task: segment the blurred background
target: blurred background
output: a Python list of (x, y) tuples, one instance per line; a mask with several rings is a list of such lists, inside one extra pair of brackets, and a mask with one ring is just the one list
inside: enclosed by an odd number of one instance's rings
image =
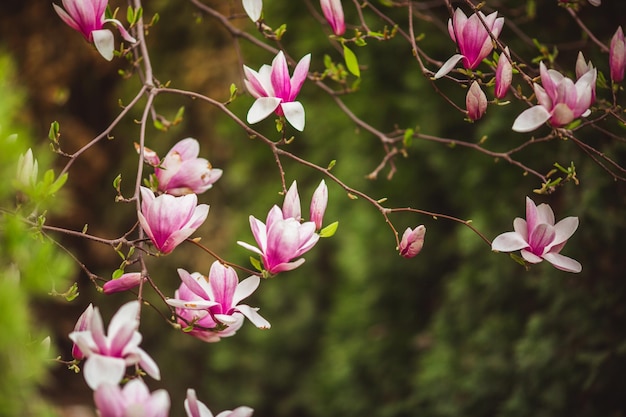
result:
[[(186, 388), (191, 386), (214, 413), (242, 405), (254, 407), (256, 417), (374, 416), (379, 417), (626, 416), (626, 236), (626, 189), (571, 142), (557, 141), (530, 147), (518, 156), (530, 167), (546, 173), (554, 162), (576, 164), (580, 185), (568, 183), (549, 196), (532, 195), (539, 182), (516, 167), (470, 150), (414, 140), (406, 158), (397, 158), (397, 173), (389, 180), (385, 169), (375, 180), (365, 178), (385, 156), (378, 140), (356, 126), (314, 84), (306, 82), (299, 97), (306, 109), (307, 127), (288, 149), (323, 167), (335, 159), (334, 175), (392, 207), (410, 206), (469, 220), (490, 239), (512, 228), (513, 217), (524, 217), (524, 197), (551, 204), (558, 219), (578, 215), (581, 225), (562, 252), (583, 264), (582, 274), (560, 272), (544, 261), (527, 271), (505, 254), (496, 254), (471, 230), (451, 221), (401, 213), (391, 217), (398, 231), (424, 223), (428, 231), (422, 253), (409, 261), (397, 255), (395, 238), (379, 213), (365, 201), (352, 199), (328, 180), (330, 199), (324, 222), (340, 221), (338, 234), (317, 244), (300, 268), (265, 281), (249, 300), (273, 326), (264, 332), (247, 322), (235, 336), (210, 345), (173, 330), (156, 312), (146, 308), (141, 320), (142, 346), (161, 367), (162, 381), (146, 380), (152, 389), (166, 388), (172, 399), (172, 416), (182, 416)], [(59, 171), (66, 161), (49, 153), (47, 136), (51, 121), (60, 122), (62, 149), (73, 153), (105, 129), (119, 112), (118, 99), (127, 104), (139, 88), (137, 78), (125, 79), (118, 72), (129, 68), (124, 60), (107, 61), (58, 18), (49, 1), (3, 0), (0, 10), (0, 125), (20, 132), (20, 142), (3, 141), (2, 207), (16, 206), (10, 185), (17, 156), (32, 145), (38, 158)], [(92, 394), (81, 376), (55, 363), (40, 366), (41, 351), (21, 348), (50, 334), (54, 353), (69, 361), (71, 344), (67, 336), (89, 301), (99, 306), (106, 322), (133, 294), (98, 294), (86, 275), (57, 247), (32, 238), (24, 226), (5, 217), (0, 228), (2, 271), (0, 353), (0, 416), (93, 415)], [(177, 141), (192, 136), (201, 142), (201, 154), (225, 174), (199, 201), (212, 205), (209, 217), (195, 236), (225, 259), (247, 266), (250, 254), (234, 243), (238, 240), (253, 242), (247, 216), (264, 219), (272, 204), (282, 204), (280, 177), (270, 150), (257, 140), (251, 140), (228, 117), (208, 105), (179, 96), (160, 95), (155, 103), (158, 113), (170, 118), (184, 105), (185, 121), (165, 132), (149, 127), (147, 145), (162, 155)], [(486, 147), (501, 152), (524, 142), (529, 135), (511, 132), (512, 119), (524, 109), (524, 105), (490, 106), (484, 119), (472, 125), (440, 97), (421, 74), (405, 40), (398, 38), (353, 49), (363, 67), (359, 91), (344, 98), (354, 113), (382, 131), (418, 126), (421, 132), (475, 143), (487, 135)], [(226, 102), (232, 82), (243, 92), (241, 64), (229, 33), (187, 1), (145, 1), (144, 16), (161, 15), (147, 37), (156, 79)], [(122, 190), (130, 196), (137, 162), (133, 142), (138, 141), (140, 106), (112, 132), (113, 139), (100, 142), (73, 164), (58, 206), (49, 208), (48, 224), (80, 231), (87, 223), (91, 234), (107, 238), (119, 237), (135, 223), (134, 206), (114, 202), (113, 178), (122, 173)], [(602, 72), (608, 75), (608, 54), (600, 53), (557, 1), (518, 2), (501, 0), (487, 2), (508, 17), (500, 39), (528, 61), (538, 54), (531, 38), (559, 51), (557, 66), (572, 76), (579, 49)], [(265, 20), (273, 27), (288, 23), (283, 45), (296, 60), (311, 51), (313, 71), (322, 72), (325, 53), (340, 62), (340, 52), (328, 39), (328, 29), (311, 18), (311, 9), (320, 14), (318, 2), (265, 0)], [(164, 294), (172, 296), (179, 283), (176, 267), (206, 274), (214, 259), (189, 243), (167, 257), (148, 258), (148, 269)], [(455, 52), (446, 30), (447, 10), (441, 1), (417, 2), (416, 33), (425, 36), (419, 45), (434, 58), (444, 61)], [(58, 234), (54, 236), (94, 273), (108, 278), (121, 260), (110, 247)], [(581, 2), (580, 18), (607, 45), (617, 26), (625, 23), (626, 2), (606, 1), (598, 9)], [(322, 175), (288, 160), (283, 161), (288, 183), (297, 178), (304, 212)], [(578, 137), (625, 165), (625, 144), (588, 128)], [(242, 41), (240, 52), (247, 66), (257, 69), (273, 56)], [(77, 281), (81, 294), (72, 302), (49, 296), (51, 280), (60, 292)], [(436, 84), (462, 108), (466, 91), (443, 79)], [(253, 99), (243, 94), (229, 108), (243, 119)], [(240, 9), (239, 1), (211, 0), (206, 3), (226, 13)], [(406, 29), (406, 8), (386, 8), (374, 2)], [(346, 23), (358, 23), (355, 5), (345, 0)], [(255, 127), (271, 136), (274, 121), (270, 118)], [(381, 31), (384, 25), (364, 10), (372, 29)], [(151, 289), (145, 296), (166, 312)], [(250, 31), (252, 24), (244, 17), (236, 23)], [(598, 90), (598, 98), (610, 98), (609, 90)], [(15, 286), (16, 273), (25, 285)]]

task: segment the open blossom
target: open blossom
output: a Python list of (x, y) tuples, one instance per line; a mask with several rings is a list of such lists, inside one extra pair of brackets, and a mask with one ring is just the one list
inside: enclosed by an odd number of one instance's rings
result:
[(518, 218), (514, 219), (514, 231), (504, 233), (496, 237), (492, 243), (492, 251), (509, 252), (520, 250), (522, 256), (528, 263), (538, 263), (545, 259), (558, 269), (569, 272), (580, 272), (582, 268), (581, 264), (575, 260), (560, 254), (565, 244), (577, 229), (579, 222), (577, 217), (568, 217), (555, 224), (554, 214), (550, 206), (546, 204), (537, 205), (527, 196), (526, 201), (526, 219)]
[(53, 3), (54, 9), (59, 16), (67, 25), (81, 33), (88, 42), (93, 43), (100, 54), (106, 59), (110, 61), (113, 57), (115, 48), (114, 43), (114, 34), (108, 29), (104, 29), (104, 23), (111, 23), (116, 26), (125, 40), (132, 43), (137, 41), (127, 32), (119, 21), (115, 19), (105, 19), (105, 14), (108, 0), (62, 0), (63, 8)]
[(621, 25), (616, 31), (611, 41), (610, 46), (609, 62), (610, 66), (610, 75), (613, 82), (618, 83), (623, 80), (626, 66), (626, 48), (624, 35)]
[(243, 318), (247, 317), (256, 327), (264, 329), (270, 328), (270, 323), (257, 313), (257, 309), (244, 304), (240, 304), (240, 301), (248, 297), (257, 289), (261, 279), (256, 276), (251, 276), (240, 282), (234, 269), (216, 261), (212, 264), (208, 278), (198, 273), (190, 274), (183, 269), (177, 269), (182, 282), (173, 299), (168, 299), (167, 303), (176, 308), (180, 326), (186, 327), (192, 324), (199, 327), (192, 329), (190, 334), (208, 342), (217, 342), (222, 337), (232, 336), (243, 325)]
[(116, 384), (105, 383), (100, 385), (94, 392), (94, 401), (100, 417), (167, 417), (170, 409), (170, 398), (168, 393), (164, 389), (156, 390), (151, 394), (143, 380), (139, 379), (134, 379), (126, 383), (122, 389)]
[[(120, 292), (128, 290), (137, 286), (141, 283), (142, 279), (142, 273), (138, 272), (134, 272), (130, 273), (126, 273), (119, 277), (106, 282), (103, 286), (103, 292), (106, 294), (111, 294), (116, 292)], [(143, 281), (147, 280), (144, 276)]]
[(247, 243), (238, 241), (239, 245), (260, 255), (265, 270), (271, 274), (292, 270), (306, 262), (303, 258), (292, 261), (305, 253), (313, 247), (319, 239), (319, 235), (315, 233), (315, 222), (301, 222), (292, 217), (284, 219), (282, 210), (277, 206), (273, 206), (269, 212), (265, 223), (250, 215), (250, 226), (255, 239), (259, 247), (255, 247)]
[(152, 191), (145, 187), (141, 187), (142, 200), (141, 205), (141, 210), (138, 214), (140, 224), (156, 248), (163, 254), (169, 253), (192, 234), (205, 221), (209, 211), (209, 206), (205, 204), (197, 205), (197, 194), (189, 194), (179, 197), (163, 194), (156, 197)]
[(244, 65), (245, 83), (247, 89), (256, 100), (248, 111), (247, 118), (248, 123), (256, 123), (266, 118), (274, 112), (279, 116), (284, 116), (293, 127), (300, 131), (304, 130), (305, 122), (305, 111), (301, 103), (295, 100), (307, 76), (310, 63), (311, 55), (307, 54), (297, 64), (292, 77), (290, 78), (287, 62), (281, 50), (273, 60), (272, 65), (263, 65), (258, 72)]
[(468, 90), (466, 97), (466, 107), (468, 116), (472, 121), (476, 121), (482, 117), (486, 111), (487, 107), (487, 99), (485, 94), (479, 86), (478, 82), (474, 81)]
[(325, 17), (332, 29), (334, 34), (338, 36), (345, 34), (345, 29), (344, 14), (342, 5), (341, 0), (320, 0), (321, 9)]
[(85, 330), (80, 330), (70, 333), (69, 337), (79, 348), (82, 354), (86, 359), (83, 369), (84, 377), (89, 387), (95, 390), (102, 384), (106, 383), (116, 385), (122, 380), (127, 367), (138, 364), (147, 374), (156, 379), (160, 379), (160, 372), (158, 366), (150, 356), (138, 346), (143, 338), (138, 331), (139, 323), (138, 315), (140, 306), (138, 301), (132, 301), (120, 307), (113, 317), (109, 325), (107, 334), (105, 334), (102, 318), (97, 307), (94, 308)]
[[(184, 405), (187, 417), (213, 417), (213, 415), (206, 405), (198, 400), (194, 389), (187, 389), (187, 396), (184, 402)], [(250, 417), (253, 413), (253, 408), (242, 406), (231, 411), (231, 410), (224, 411), (218, 414), (217, 417)]]
[(152, 155), (149, 149), (147, 161), (155, 166), (155, 174), (158, 180), (158, 189), (163, 192), (177, 196), (193, 193), (198, 194), (205, 192), (222, 176), (222, 170), (213, 168), (207, 159), (199, 158), (199, 144), (197, 140), (192, 138), (187, 138), (180, 141), (174, 145), (162, 160), (159, 160), (158, 156)]
[(496, 98), (501, 99), (505, 97), (511, 85), (512, 81), (512, 67), (511, 63), (507, 57), (507, 55), (510, 56), (508, 47), (506, 47), (503, 53), (500, 54), (496, 69), (495, 86), (494, 94)]
[[(498, 38), (504, 24), (504, 17), (497, 18), (497, 11), (486, 16), (481, 12), (474, 14), (468, 18), (459, 7), (454, 12), (453, 16), (448, 22), (448, 31), (451, 38), (457, 44), (460, 54), (455, 54), (445, 62), (435, 75), (435, 79), (441, 78), (450, 72), (456, 65), (459, 61), (463, 60), (463, 66), (467, 69), (475, 69), (491, 52), (493, 48), (492, 40), (491, 36)], [(480, 18), (483, 20), (488, 30), (484, 26)]]
[(534, 90), (539, 104), (526, 110), (519, 115), (514, 122), (512, 129), (518, 132), (528, 132), (536, 129), (547, 121), (554, 127), (560, 127), (566, 125), (579, 117), (585, 117), (590, 113), (589, 109), (595, 96), (595, 87), (597, 75), (597, 70), (590, 65), (590, 69), (586, 72), (574, 83), (571, 79), (552, 69), (548, 70), (541, 61), (540, 70), (542, 85), (534, 84)]
[(407, 228), (403, 234), (399, 247), (400, 255), (406, 258), (411, 258), (417, 255), (421, 250), (423, 246), (426, 230), (425, 226), (421, 225), (414, 228), (416, 229)]

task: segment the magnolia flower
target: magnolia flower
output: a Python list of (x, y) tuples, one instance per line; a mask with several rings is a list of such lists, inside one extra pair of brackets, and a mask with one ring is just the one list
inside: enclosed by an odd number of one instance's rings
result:
[(16, 175), (17, 183), (21, 186), (29, 188), (30, 187), (34, 187), (37, 182), (38, 170), (38, 164), (37, 160), (33, 157), (32, 149), (29, 148), (27, 152), (19, 156), (17, 167), (17, 173)]
[[(324, 180), (322, 180), (314, 192), (310, 206), (310, 221), (315, 223), (316, 230), (320, 230), (322, 227), (323, 218), (326, 208), (328, 200), (328, 190)], [(285, 196), (282, 208), (283, 218), (293, 218), (299, 221), (302, 221), (300, 199), (297, 187), (297, 182), (294, 180)]]
[(301, 258), (292, 262), (292, 259), (297, 258), (312, 248), (320, 238), (315, 232), (316, 225), (312, 221), (301, 223), (293, 217), (284, 218), (282, 210), (277, 206), (273, 206), (269, 212), (265, 224), (251, 215), (250, 224), (252, 232), (259, 248), (238, 240), (239, 245), (260, 255), (265, 270), (271, 274), (292, 270), (300, 266), (305, 260)]
[(108, 29), (103, 29), (105, 23), (111, 23), (116, 26), (125, 40), (132, 43), (137, 41), (127, 32), (119, 21), (115, 19), (105, 19), (105, 13), (107, 6), (107, 0), (62, 0), (64, 9), (53, 3), (54, 9), (61, 19), (70, 27), (80, 32), (88, 42), (93, 43), (100, 54), (108, 61), (112, 60), (114, 49), (115, 51), (113, 33)]
[[(90, 303), (83, 313), (79, 317), (76, 323), (74, 328), (74, 332), (88, 331), (88, 327), (91, 322), (94, 309), (92, 304)], [(81, 360), (85, 357), (84, 355), (76, 343), (74, 343), (72, 350), (72, 357), (77, 360)]]
[(495, 88), (494, 94), (496, 98), (501, 99), (505, 97), (511, 85), (512, 81), (512, 67), (511, 63), (507, 57), (508, 56), (510, 57), (509, 49), (506, 47), (503, 53), (500, 54), (496, 69)]
[(415, 229), (407, 228), (403, 234), (399, 247), (400, 255), (406, 258), (411, 258), (419, 254), (423, 247), (426, 230), (425, 226), (419, 224)]
[[(184, 405), (187, 417), (213, 417), (213, 415), (206, 405), (198, 400), (194, 389), (187, 389), (187, 397), (184, 402)], [(253, 409), (245, 406), (241, 406), (232, 411), (230, 410), (224, 411), (218, 414), (217, 417), (250, 417), (253, 413)]]
[(597, 71), (593, 66), (575, 82), (554, 70), (548, 70), (541, 61), (540, 70), (542, 85), (534, 84), (534, 90), (539, 104), (526, 110), (519, 115), (514, 122), (512, 129), (518, 132), (528, 132), (534, 130), (547, 121), (554, 127), (560, 127), (566, 125), (581, 116), (585, 117), (590, 114), (589, 108), (594, 100)]
[(134, 379), (125, 384), (122, 389), (117, 385), (106, 383), (99, 386), (94, 393), (94, 401), (100, 417), (167, 417), (169, 412), (170, 404), (169, 394), (163, 389), (158, 390), (150, 394), (149, 390), (145, 383), (140, 379)]
[(345, 29), (344, 14), (342, 6), (341, 0), (320, 0), (321, 9), (325, 17), (332, 29), (335, 35), (340, 36), (345, 33)]
[(166, 155), (163, 160), (156, 159), (148, 152), (151, 163), (156, 162), (155, 167), (155, 174), (158, 180), (158, 189), (163, 192), (177, 196), (193, 193), (198, 194), (202, 193), (211, 188), (213, 184), (222, 176), (222, 169), (213, 169), (208, 160), (202, 158), (198, 158), (199, 152), (199, 144), (197, 140), (192, 138), (186, 138), (175, 144)]
[(624, 79), (624, 75), (626, 64), (626, 49), (624, 35), (621, 25), (616, 31), (611, 41), (610, 46), (609, 62), (610, 64), (610, 75), (613, 82), (618, 83)]
[(262, 0), (242, 0), (243, 7), (246, 13), (253, 22), (255, 22), (259, 20), (261, 16), (262, 10)]
[(281, 50), (273, 60), (272, 65), (263, 65), (258, 72), (244, 65), (244, 71), (246, 78), (244, 82), (249, 92), (256, 100), (248, 111), (247, 118), (248, 123), (256, 123), (266, 118), (274, 112), (279, 116), (284, 116), (289, 123), (297, 130), (302, 131), (305, 125), (305, 112), (301, 103), (295, 100), (307, 76), (310, 63), (311, 55), (307, 54), (298, 63), (290, 79), (288, 67), (284, 54)]
[(83, 369), (85, 379), (89, 387), (95, 391), (101, 384), (107, 383), (115, 385), (121, 381), (128, 366), (137, 365), (141, 366), (146, 373), (156, 379), (160, 379), (160, 372), (158, 366), (150, 356), (138, 346), (143, 336), (138, 332), (139, 322), (138, 316), (140, 307), (139, 301), (132, 301), (120, 307), (113, 317), (109, 325), (107, 334), (105, 334), (101, 315), (97, 307), (94, 308), (89, 321), (86, 325), (86, 329), (72, 332), (69, 337), (79, 348), (86, 359)]
[(466, 97), (466, 106), (468, 117), (473, 121), (480, 119), (484, 114), (486, 110), (487, 106), (487, 99), (485, 94), (480, 87), (477, 81), (473, 81), (468, 91)]
[[(142, 279), (142, 273), (138, 272), (134, 272), (130, 273), (126, 273), (119, 277), (106, 282), (103, 286), (103, 292), (106, 294), (111, 294), (116, 292), (120, 292), (128, 290), (137, 286), (141, 283)], [(144, 276), (143, 281), (147, 280)]]
[[(491, 52), (493, 48), (492, 38), (497, 39), (502, 29), (504, 22), (504, 18), (497, 18), (497, 12), (490, 13), (487, 17), (481, 11), (467, 18), (461, 9), (457, 8), (453, 16), (448, 22), (448, 31), (450, 36), (457, 44), (460, 54), (456, 54), (447, 60), (434, 76), (435, 79), (441, 78), (450, 72), (460, 60), (463, 60), (463, 64), (466, 69), (475, 69)], [(481, 17), (484, 22), (488, 30), (484, 27)]]
[(141, 211), (137, 213), (140, 224), (157, 249), (163, 254), (167, 254), (191, 235), (205, 221), (209, 211), (209, 206), (205, 204), (197, 205), (197, 194), (189, 194), (178, 197), (166, 194), (155, 197), (154, 193), (146, 187), (141, 187), (142, 202)]
[(190, 274), (183, 269), (177, 269), (182, 282), (175, 296), (176, 298), (167, 300), (168, 304), (176, 308), (180, 326), (188, 327), (191, 323), (202, 328), (194, 328), (191, 334), (207, 342), (219, 341), (221, 337), (232, 336), (242, 325), (244, 316), (248, 318), (257, 328), (266, 329), (270, 328), (270, 323), (257, 313), (257, 309), (238, 302), (254, 293), (260, 282), (260, 278), (256, 276), (251, 276), (240, 283), (235, 270), (216, 261), (212, 264), (208, 278), (198, 273)]
[(580, 272), (582, 268), (581, 264), (575, 260), (560, 254), (565, 244), (577, 229), (579, 222), (577, 217), (568, 217), (555, 224), (554, 214), (550, 206), (546, 204), (535, 205), (533, 201), (526, 197), (526, 220), (519, 218), (514, 219), (514, 231), (504, 233), (496, 237), (492, 243), (492, 251), (509, 252), (520, 250), (522, 257), (529, 263), (538, 263), (545, 259), (558, 269), (568, 272)]

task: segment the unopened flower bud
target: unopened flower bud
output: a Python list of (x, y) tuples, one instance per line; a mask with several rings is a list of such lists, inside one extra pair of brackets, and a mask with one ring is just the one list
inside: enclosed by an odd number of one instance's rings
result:
[(501, 52), (498, 62), (496, 70), (495, 91), (495, 98), (501, 99), (505, 97), (511, 84), (512, 80), (512, 67), (511, 63), (507, 57), (511, 55), (507, 46), (502, 54)]
[(426, 229), (424, 225), (418, 225), (415, 229), (407, 228), (404, 233), (401, 240), (399, 249), (400, 251), (400, 255), (406, 258), (411, 258), (417, 255), (421, 250), (423, 246)]
[(316, 230), (320, 230), (322, 228), (323, 220), (328, 201), (328, 189), (326, 185), (324, 180), (322, 180), (317, 188), (314, 193), (311, 201), (310, 210), (310, 220), (315, 223)]
[(622, 27), (620, 26), (615, 33), (611, 41), (609, 58), (610, 64), (610, 75), (613, 82), (617, 83), (621, 82), (624, 78), (626, 64), (625, 41)]
[(326, 19), (331, 27), (335, 35), (340, 36), (345, 33), (345, 29), (344, 14), (341, 2), (341, 0), (320, 0), (320, 4), (324, 15)]
[[(103, 292), (106, 294), (125, 291), (135, 287), (139, 285), (142, 280), (142, 274), (139, 272), (135, 272), (131, 273), (126, 273), (117, 279), (113, 279), (107, 282), (103, 286)], [(144, 276), (143, 281), (147, 280)]]
[(486, 96), (476, 81), (474, 81), (468, 90), (466, 98), (466, 106), (468, 117), (473, 121), (480, 119), (484, 114), (486, 110), (487, 106), (487, 100)]
[(31, 187), (35, 185), (37, 181), (38, 171), (38, 162), (33, 156), (32, 150), (28, 149), (26, 153), (20, 156), (18, 160), (17, 171), (17, 181), (19, 185), (26, 187)]

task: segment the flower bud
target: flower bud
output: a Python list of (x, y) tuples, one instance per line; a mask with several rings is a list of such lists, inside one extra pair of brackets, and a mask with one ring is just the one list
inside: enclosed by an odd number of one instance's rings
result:
[(498, 62), (496, 70), (495, 91), (495, 98), (501, 99), (505, 97), (511, 84), (512, 80), (512, 67), (511, 63), (507, 57), (511, 55), (507, 46), (502, 54), (501, 52)]
[(407, 228), (404, 233), (401, 240), (399, 249), (400, 251), (400, 255), (406, 258), (411, 258), (417, 255), (421, 250), (423, 246), (426, 230), (425, 226), (421, 225), (414, 228), (416, 229)]
[[(139, 285), (142, 280), (142, 274), (139, 272), (135, 272), (131, 273), (127, 273), (116, 279), (113, 279), (107, 282), (103, 286), (103, 292), (106, 294), (125, 291), (135, 287)], [(143, 281), (147, 280), (144, 276)]]
[[(76, 323), (74, 328), (74, 332), (80, 332), (89, 330), (90, 325), (94, 309), (92, 304), (90, 303), (83, 313), (81, 314)], [(84, 357), (84, 355), (80, 349), (77, 344), (74, 343), (72, 350), (72, 355), (74, 359), (78, 360), (82, 360)]]
[(31, 187), (35, 185), (37, 181), (38, 171), (38, 162), (33, 156), (32, 150), (29, 148), (27, 152), (19, 157), (18, 161), (17, 170), (17, 175), (16, 175), (18, 184), (25, 187)]
[(610, 75), (613, 82), (618, 83), (624, 79), (624, 75), (626, 64), (625, 42), (622, 28), (619, 26), (611, 41), (609, 58), (610, 64)]
[(327, 206), (328, 198), (328, 190), (324, 180), (322, 180), (317, 188), (314, 193), (311, 201), (310, 210), (310, 220), (315, 223), (316, 230), (320, 230), (322, 227), (324, 214)]
[(340, 36), (345, 33), (345, 29), (344, 14), (341, 2), (341, 0), (320, 0), (320, 4), (324, 15), (326, 19), (331, 27), (335, 35)]
[(466, 99), (466, 105), (468, 117), (473, 121), (480, 119), (484, 114), (486, 110), (487, 106), (487, 100), (486, 96), (476, 81), (474, 81), (470, 87), (467, 94)]

